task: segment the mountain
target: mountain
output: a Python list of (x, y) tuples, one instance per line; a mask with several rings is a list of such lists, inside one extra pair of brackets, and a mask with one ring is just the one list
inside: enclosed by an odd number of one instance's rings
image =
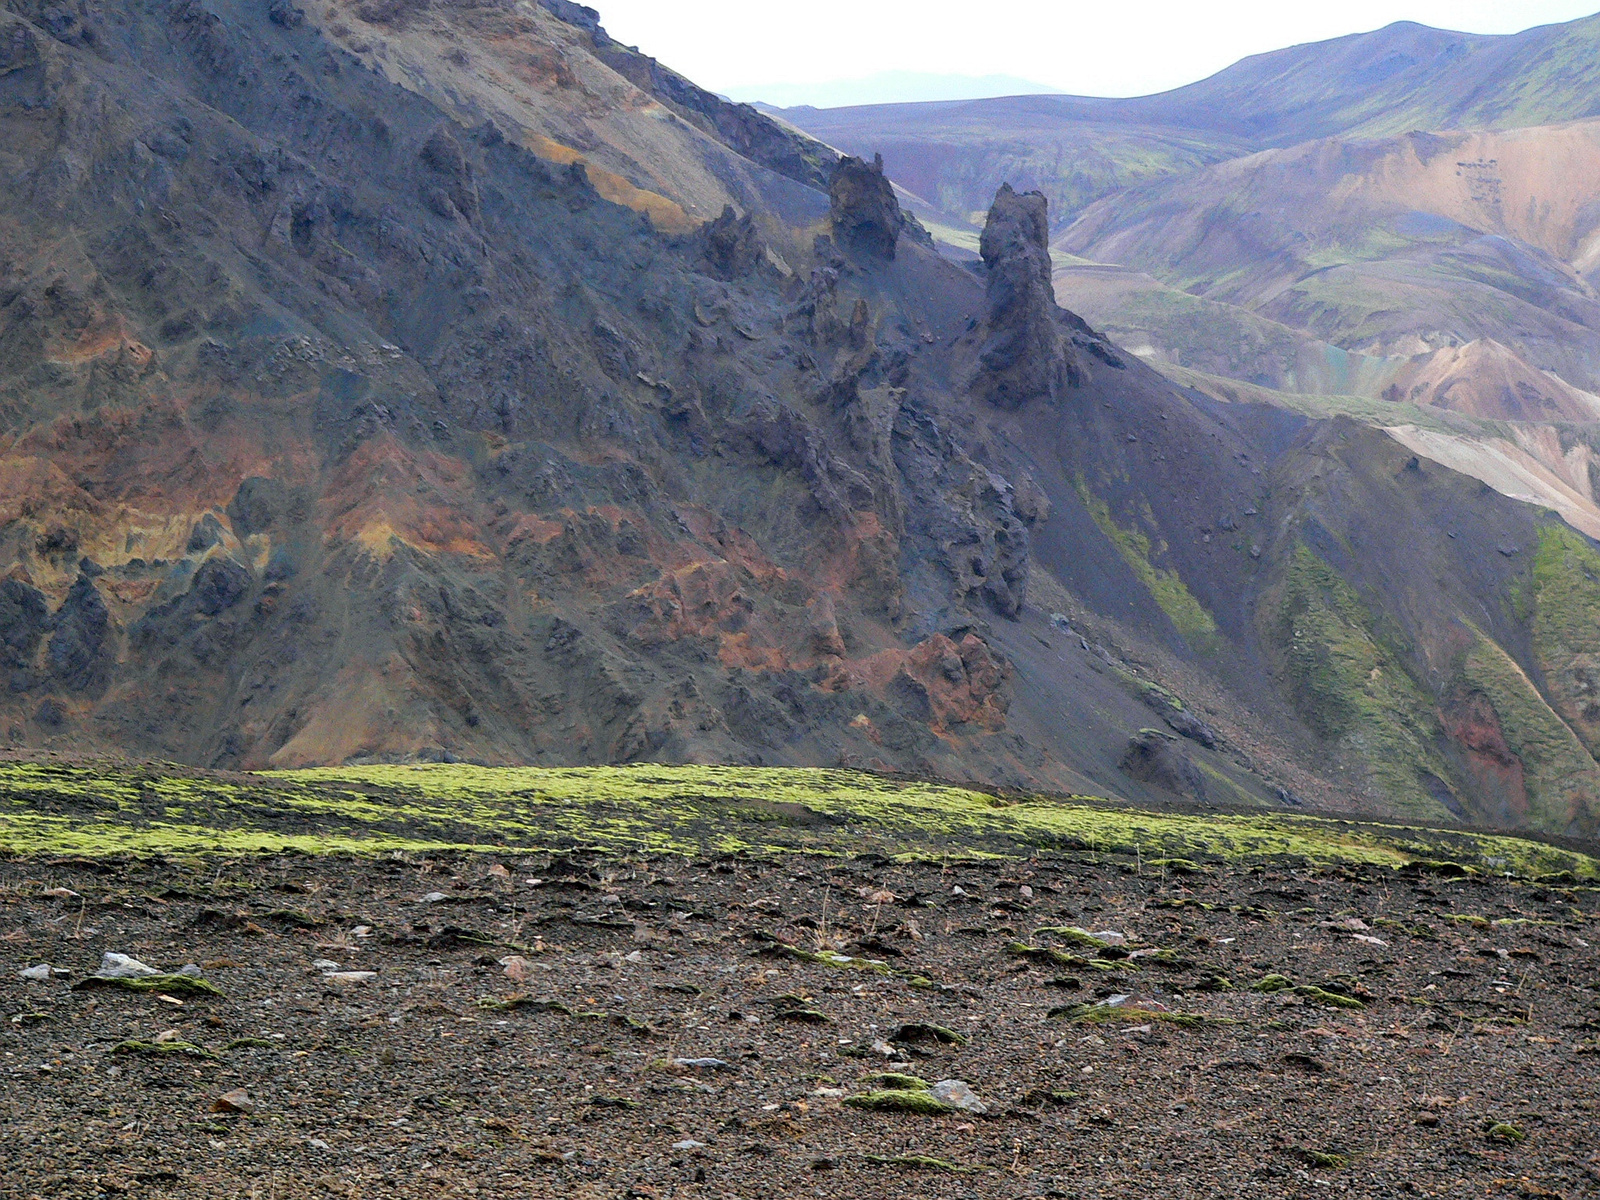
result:
[[(1105, 199), (1085, 211), (1059, 239), (1058, 247), (1076, 256), (1141, 270), (1192, 296), (1233, 305), (1370, 360), (1353, 369), (1373, 394), (1437, 404), (1492, 417), (1593, 420), (1600, 408), (1573, 390), (1600, 391), (1600, 302), (1593, 283), (1600, 246), (1600, 121), (1495, 132), (1408, 135), (1390, 139), (1333, 138), (1247, 156)], [(1502, 347), (1476, 353), (1522, 360), (1494, 395), (1453, 394), (1450, 381), (1461, 378), (1469, 343)]]
[(0, 726), (16, 751), (147, 756), (225, 768), (430, 759), (566, 764), (636, 761), (841, 765), (1187, 804), (1316, 807), (1592, 836), (1600, 808), (1600, 708), (1595, 707), (1600, 551), (1557, 517), (1432, 463), (1377, 429), (1179, 387), (1056, 304), (1046, 197), (998, 189), (971, 266), (949, 261), (901, 207), (880, 163), (845, 158), (610, 41), (592, 12), (569, 4), (176, 2), (145, 7), (15, 8), (0, 34), (0, 625), (7, 681)]
[(984, 97), (1055, 93), (1060, 89), (1011, 75), (991, 74), (982, 76), (897, 70), (880, 72), (860, 78), (769, 84), (731, 89), (730, 95), (763, 109), (799, 107), (830, 108), (871, 104), (980, 99)]
[(1055, 284), (1065, 303), (1174, 379), (1223, 399), (1248, 398), (1318, 415), (1342, 412), (1391, 429), (1400, 439), (1521, 499), (1552, 506), (1585, 530), (1600, 531), (1600, 503), (1587, 466), (1600, 386), (1595, 367), (1596, 145), (1592, 80), (1600, 17), (1501, 37), (1464, 35), (1407, 24), (1250, 58), (1185, 89), (1127, 101), (1037, 97), (954, 106), (900, 106), (805, 115), (801, 121), (840, 146), (882, 143), (897, 179), (929, 203), (922, 217), (946, 241), (968, 246), (977, 216), (964, 208), (1004, 178), (1038, 187), (1058, 200)]
[(943, 212), (956, 223), (981, 224), (995, 189), (1003, 182), (1046, 194), (1058, 225), (1101, 197), (1140, 182), (1186, 172), (1248, 152), (1254, 145), (1226, 134), (1119, 118), (1113, 111), (1101, 115), (1093, 102), (1059, 96), (1021, 96), (977, 101), (882, 105), (834, 109), (786, 109), (776, 114), (787, 123), (849, 154), (883, 154), (896, 181)]
[(1402, 21), (1374, 31), (1249, 57), (1200, 82), (1153, 96), (1124, 99), (1063, 96), (1008, 97), (953, 104), (884, 105), (783, 113), (788, 122), (849, 153), (884, 152), (899, 182), (958, 217), (980, 210), (1001, 182), (1041, 189), (1050, 199), (1058, 223), (1066, 222), (1094, 200), (1129, 186), (1262, 149), (1281, 148), (1328, 136), (1389, 137), (1414, 130), (1509, 129), (1600, 116), (1600, 20), (1597, 16), (1502, 36), (1460, 34)]

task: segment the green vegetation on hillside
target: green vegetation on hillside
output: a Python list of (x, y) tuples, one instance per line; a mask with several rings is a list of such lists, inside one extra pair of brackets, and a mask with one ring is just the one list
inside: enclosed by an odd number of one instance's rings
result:
[(1166, 544), (1158, 542), (1153, 546), (1150, 538), (1138, 529), (1118, 525), (1106, 501), (1094, 495), (1081, 476), (1077, 480), (1077, 490), (1088, 512), (1168, 618), (1181, 637), (1194, 649), (1205, 654), (1215, 653), (1221, 644), (1215, 620), (1189, 590), (1176, 571), (1155, 566), (1152, 556), (1166, 553)]
[(1522, 839), (1285, 814), (1153, 813), (1086, 797), (998, 796), (954, 786), (893, 779), (844, 770), (643, 765), (587, 768), (494, 768), (463, 765), (357, 766), (250, 775), (208, 775), (178, 767), (0, 763), (0, 845), (21, 854), (201, 854), (377, 852), (457, 849), (512, 851), (598, 849), (616, 853), (878, 853), (901, 857), (1020, 855), (1065, 851), (1118, 855), (1137, 863), (1292, 856), (1322, 863), (1354, 862), (1398, 866), (1414, 860), (1452, 860), (1482, 869), (1600, 878), (1600, 864), (1592, 858)]
[(1588, 540), (1565, 524), (1550, 523), (1539, 529), (1539, 543), (1527, 588), (1513, 597), (1514, 607), (1527, 610), (1518, 614), (1530, 620), (1535, 658), (1557, 709), (1592, 754), (1600, 753), (1600, 554)]
[(1285, 683), (1297, 712), (1312, 730), (1350, 755), (1363, 768), (1375, 793), (1400, 813), (1424, 820), (1450, 820), (1448, 811), (1430, 792), (1423, 772), (1443, 781), (1448, 772), (1433, 745), (1438, 732), (1431, 704), (1404, 669), (1398, 658), (1377, 636), (1372, 617), (1350, 584), (1302, 543), (1289, 555), (1270, 615), (1266, 638), (1282, 657)]
[(1592, 827), (1600, 791), (1600, 770), (1575, 733), (1552, 709), (1526, 675), (1498, 644), (1481, 635), (1463, 657), (1459, 671), (1464, 684), (1487, 698), (1497, 717), (1507, 746), (1522, 763), (1529, 807), (1528, 822), (1541, 829), (1564, 832)]

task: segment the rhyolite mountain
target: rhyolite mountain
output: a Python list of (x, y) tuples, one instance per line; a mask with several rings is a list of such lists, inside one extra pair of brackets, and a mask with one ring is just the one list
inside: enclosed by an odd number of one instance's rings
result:
[(1359, 424), (1218, 400), (1174, 385), (1055, 303), (1046, 197), (1000, 188), (972, 265), (952, 263), (901, 207), (880, 163), (837, 154), (746, 107), (727, 104), (605, 35), (592, 11), (571, 4), (194, 0), (67, 5), (11, 0), (0, 26), (0, 715), (13, 750), (154, 756), (225, 768), (436, 758), (567, 764), (639, 760), (852, 765), (1152, 800), (1329, 807), (1592, 836), (1600, 803), (1600, 551), (1551, 512), (1509, 499)]
[(1419, 130), (1510, 129), (1600, 117), (1600, 13), (1582, 20), (1533, 28), (1514, 35), (1473, 35), (1399, 21), (1381, 29), (1251, 56), (1201, 81), (1156, 95), (1128, 98), (1028, 95), (982, 99), (781, 110), (784, 118), (838, 148), (859, 154), (884, 153), (898, 182), (951, 216), (981, 218), (998, 183), (1042, 191), (1050, 198), (1056, 223), (1062, 227), (1101, 196), (1253, 152), (1284, 148), (1327, 137), (1383, 138)]

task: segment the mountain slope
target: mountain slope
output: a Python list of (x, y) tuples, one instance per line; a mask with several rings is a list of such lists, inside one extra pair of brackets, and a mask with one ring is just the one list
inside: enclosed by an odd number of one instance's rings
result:
[[(1600, 241), (1600, 209), (1592, 200), (1600, 180), (1600, 123), (1582, 123), (1496, 133), (1420, 134), (1370, 142), (1338, 138), (1243, 157), (1175, 181), (1151, 184), (1093, 205), (1061, 237), (1058, 245), (1072, 254), (1142, 270), (1194, 295), (1235, 305), (1361, 355), (1410, 357), (1487, 338), (1509, 348), (1535, 372), (1552, 372), (1574, 388), (1600, 391), (1600, 301), (1586, 273)], [(1594, 410), (1549, 387), (1544, 401), (1519, 402), (1514, 389), (1507, 409), (1481, 415), (1593, 417)], [(1391, 394), (1423, 395), (1421, 383)]]
[(979, 208), (1002, 181), (1039, 187), (1049, 196), (1059, 221), (1066, 222), (1097, 198), (1157, 177), (1176, 174), (1252, 150), (1285, 147), (1328, 136), (1393, 136), (1414, 130), (1507, 129), (1600, 116), (1600, 20), (1600, 16), (1505, 36), (1468, 35), (1401, 21), (1378, 30), (1249, 57), (1206, 79), (1159, 95), (1126, 99), (1059, 96), (1012, 97), (955, 104), (881, 105), (832, 110), (791, 110), (782, 115), (794, 125), (852, 154), (883, 150), (898, 181), (959, 217)]
[[(873, 766), (947, 777), (1210, 805), (1292, 804), (1593, 834), (1600, 793), (1589, 692), (1592, 549), (1552, 516), (1416, 459), (1381, 432), (1180, 390), (1055, 304), (1045, 197), (1000, 191), (971, 269), (943, 260), (901, 210), (879, 166), (850, 158), (809, 187), (774, 126), (748, 155), (654, 96), (678, 86), (602, 41), (581, 10), (556, 28), (544, 6), (377, 9), (352, 19), (224, 0), (6, 14), (0, 89), (0, 610), (7, 681), (0, 728), (21, 749), (145, 755), (225, 767), (452, 758), (555, 764), (667, 761)], [(487, 55), (509, 20), (563, 52), (581, 87), (556, 72), (466, 103), (446, 43)], [(600, 178), (603, 171), (692, 215), (728, 195), (738, 203), (697, 224)], [(537, 140), (587, 130), (595, 171)]]

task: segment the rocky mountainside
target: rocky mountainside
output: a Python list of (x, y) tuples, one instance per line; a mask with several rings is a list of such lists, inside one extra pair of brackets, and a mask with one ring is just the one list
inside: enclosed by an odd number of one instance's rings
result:
[(1595, 368), (1595, 183), (1600, 164), (1593, 111), (1596, 17), (1504, 37), (1478, 37), (1407, 24), (1253, 57), (1188, 88), (1132, 100), (1021, 97), (963, 106), (906, 105), (791, 116), (842, 147), (883, 140), (896, 179), (928, 203), (923, 215), (947, 242), (971, 247), (982, 215), (966, 211), (1002, 181), (1041, 189), (1056, 202), (1055, 285), (1064, 303), (1173, 380), (1221, 399), (1268, 403), (1315, 415), (1344, 414), (1387, 429), (1411, 450), (1473, 475), (1506, 494), (1553, 508), (1590, 535), (1600, 534), (1600, 503), (1591, 469), (1600, 384)]
[(1378, 430), (1180, 389), (1055, 303), (1047, 197), (999, 189), (971, 266), (953, 264), (901, 207), (880, 162), (834, 153), (747, 108), (727, 105), (604, 35), (593, 12), (570, 4), (163, 2), (49, 7), (13, 0), (0, 28), (0, 614), (7, 681), (0, 728), (18, 749), (144, 755), (226, 768), (428, 758), (567, 764), (631, 760), (862, 765), (994, 783), (1216, 805), (1309, 805), (1593, 835), (1599, 806), (1600, 551), (1557, 518), (1424, 460)]

